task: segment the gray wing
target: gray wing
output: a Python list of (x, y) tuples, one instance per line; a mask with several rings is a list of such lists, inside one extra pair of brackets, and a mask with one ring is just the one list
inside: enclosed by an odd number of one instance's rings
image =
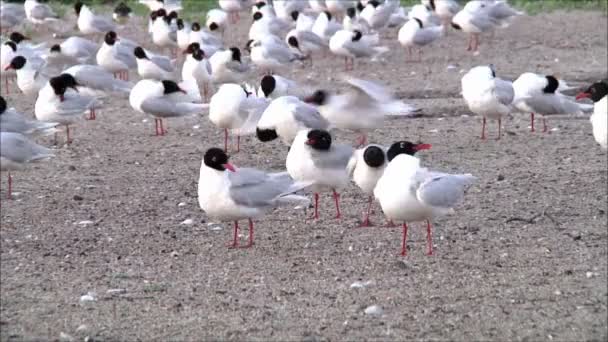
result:
[(294, 119), (300, 124), (308, 128), (315, 129), (327, 129), (329, 126), (329, 122), (321, 115), (317, 109), (311, 106), (307, 105), (298, 105), (293, 115)]
[(133, 53), (133, 49), (125, 45), (115, 45), (115, 48), (113, 49), (114, 55), (115, 58), (126, 64), (129, 68), (133, 68), (137, 67), (137, 64), (136, 59)]
[(332, 145), (332, 148), (327, 152), (322, 152), (314, 151), (311, 153), (313, 162), (317, 167), (324, 169), (342, 169), (346, 170), (348, 164), (355, 150), (351, 147), (346, 145)]
[(240, 168), (235, 172), (229, 172), (228, 176), (231, 183), (229, 194), (231, 198), (236, 204), (253, 207), (262, 207), (272, 205), (277, 197), (288, 191), (294, 182), (287, 172), (276, 174), (267, 174), (259, 170), (247, 168)]
[(473, 25), (478, 28), (482, 31), (486, 31), (492, 28), (496, 25), (498, 24), (498, 22), (492, 18), (484, 15), (480, 16), (478, 15), (476, 16), (472, 16), (470, 20), (472, 25)]
[(511, 82), (506, 81), (499, 79), (495, 79), (495, 87), (494, 91), (495, 95), (501, 104), (508, 106), (513, 102), (514, 96), (514, 92), (513, 87)]
[(572, 102), (565, 99), (561, 99), (556, 95), (544, 95), (531, 96), (520, 99), (525, 102), (527, 105), (533, 109), (535, 113), (546, 115), (553, 114), (576, 114), (581, 113), (581, 109), (577, 104)]
[(237, 61), (232, 61), (225, 64), (226, 68), (234, 72), (241, 73), (243, 73), (249, 71), (249, 67), (247, 64), (241, 63)]
[(291, 62), (296, 59), (294, 54), (287, 48), (282, 47), (284, 46), (273, 44), (266, 44), (263, 51), (264, 53), (264, 57), (270, 59), (274, 59), (284, 64)]
[(499, 20), (501, 20), (520, 14), (520, 13), (512, 8), (506, 3), (501, 1), (496, 3), (490, 8), (490, 13), (489, 11), (490, 16), (491, 16)]
[[(98, 90), (109, 91), (118, 91), (129, 92), (133, 85), (128, 82), (116, 79), (108, 72), (104, 69), (98, 66), (88, 65), (80, 65), (78, 71), (73, 73), (74, 78), (76, 79), (78, 83), (84, 86)], [(69, 71), (69, 69), (65, 71)]]
[(1, 132), (0, 135), (0, 154), (2, 157), (18, 163), (23, 163), (54, 156), (49, 149), (32, 142), (23, 135), (18, 133)]
[(374, 55), (375, 54), (375, 50), (374, 49), (370, 47), (356, 42), (349, 41), (344, 44), (344, 47), (352, 53), (356, 57), (370, 57)]
[(177, 103), (163, 99), (155, 98), (151, 98), (143, 101), (140, 106), (141, 110), (146, 113), (161, 117), (173, 117), (184, 116), (194, 114), (200, 112), (203, 108), (203, 104), (184, 103), (186, 102)]
[(155, 64), (165, 71), (169, 72), (173, 72), (175, 68), (173, 66), (170, 59), (166, 57), (160, 56), (153, 56), (149, 59)]
[(300, 31), (299, 30), (298, 35), (301, 40), (305, 41), (321, 46), (327, 47), (328, 43), (326, 42), (317, 35), (310, 31)]
[(48, 5), (40, 4), (39, 4), (33, 8), (31, 12), (31, 17), (32, 17), (38, 20), (43, 20), (47, 18), (58, 18), (58, 17)]
[(455, 206), (464, 196), (464, 192), (469, 185), (471, 185), (476, 178), (469, 174), (464, 175), (448, 175), (434, 176), (422, 183), (416, 192), (417, 198), (422, 202), (430, 206), (449, 209)]
[(393, 95), (389, 92), (387, 88), (379, 84), (374, 82), (361, 79), (353, 78), (348, 78), (345, 80), (350, 87), (350, 90), (354, 91), (357, 97), (367, 97), (363, 100), (372, 99), (381, 102), (389, 101), (393, 101), (394, 99)]
[(114, 25), (112, 22), (105, 18), (97, 16), (95, 16), (92, 21), (92, 26), (102, 32), (105, 32), (114, 30)]

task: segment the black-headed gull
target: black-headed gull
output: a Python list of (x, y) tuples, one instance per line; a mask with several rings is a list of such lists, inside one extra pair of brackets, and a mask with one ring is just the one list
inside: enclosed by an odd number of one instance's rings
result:
[(483, 121), (481, 139), (485, 139), (486, 118), (498, 120), (498, 137), (495, 139), (500, 139), (501, 135), (501, 119), (513, 111), (512, 103), (514, 98), (514, 92), (512, 83), (501, 79), (497, 77), (493, 65), (484, 65), (472, 68), (468, 73), (464, 75), (461, 81), (462, 93), (465, 100), (470, 110), (475, 114), (483, 116)]
[(378, 31), (384, 28), (388, 23), (391, 15), (398, 9), (399, 5), (399, 0), (387, 0), (382, 3), (375, 0), (371, 0), (373, 1), (369, 1), (360, 14), (360, 17), (365, 20), (368, 24), (374, 31)]
[[(290, 13), (290, 16), (292, 19), (296, 24), (295, 28), (296, 30), (305, 31), (311, 31), (315, 23), (315, 18), (314, 18), (296, 10)], [(327, 37), (326, 41), (328, 41), (329, 37)]]
[(68, 74), (62, 74), (52, 78), (41, 88), (36, 99), (34, 110), (36, 118), (41, 121), (48, 122), (55, 122), (66, 126), (66, 143), (71, 144), (69, 125), (74, 123), (85, 112), (96, 109), (100, 106), (100, 102), (96, 97), (84, 94), (78, 92), (78, 85), (73, 76)]
[(286, 42), (292, 50), (294, 50), (298, 52), (310, 60), (312, 65), (312, 55), (316, 52), (326, 50), (328, 47), (328, 43), (319, 37), (311, 31), (305, 31), (294, 29), (289, 31), (285, 38)]
[(444, 31), (447, 35), (447, 29), (451, 22), (453, 17), (457, 14), (460, 9), (460, 6), (458, 2), (454, 0), (423, 0), (423, 4), (428, 6), (440, 19), (444, 27)]
[(24, 169), (28, 163), (45, 159), (55, 156), (50, 150), (31, 141), (25, 136), (19, 133), (9, 132), (0, 132), (0, 171), (8, 171), (8, 187), (7, 198), (12, 199), (12, 176), (9, 172)]
[(282, 96), (273, 100), (264, 111), (257, 124), (256, 133), (259, 140), (265, 142), (280, 138), (287, 146), (291, 145), (298, 132), (302, 130), (318, 129), (325, 130), (329, 129), (329, 122), (320, 114), (316, 108), (308, 104), (293, 96)]
[(46, 56), (46, 60), (49, 65), (61, 66), (79, 64), (94, 64), (95, 62), (96, 54), (99, 49), (99, 45), (93, 41), (80, 37), (73, 36), (59, 44), (55, 44), (50, 47), (49, 52)]
[(177, 47), (177, 34), (170, 24), (174, 16), (167, 14), (166, 10), (162, 8), (156, 11), (157, 17), (152, 26), (152, 42), (156, 45), (162, 48), (167, 48), (170, 50)]
[(254, 134), (256, 125), (264, 110), (269, 105), (269, 100), (257, 97), (252, 91), (248, 91), (245, 87), (238, 84), (228, 83), (220, 86), (216, 93), (212, 96), (209, 105), (209, 120), (219, 128), (224, 130), (224, 145), (225, 151), (228, 151), (228, 130), (232, 130), (237, 136), (237, 147), (236, 152), (240, 152), (240, 136), (248, 134)]
[(129, 20), (132, 15), (132, 9), (123, 2), (121, 2), (114, 8), (113, 13), (113, 20), (120, 24), (121, 25), (125, 25)]
[[(419, 143), (415, 144), (408, 141), (399, 141), (394, 143), (387, 149), (383, 146), (375, 144), (371, 144), (355, 151), (348, 164), (347, 169), (354, 182), (368, 197), (368, 207), (360, 227), (368, 227), (373, 225), (369, 219), (373, 202), (373, 193), (378, 181), (383, 174), (385, 168), (392, 159), (399, 154), (415, 155), (418, 151), (430, 149), (432, 145)], [(392, 227), (392, 221), (387, 224)]]
[(457, 204), (463, 199), (466, 188), (474, 182), (475, 178), (470, 174), (455, 175), (433, 172), (421, 167), (419, 158), (406, 154), (399, 154), (392, 159), (378, 181), (374, 191), (374, 196), (379, 202), (386, 217), (392, 221), (403, 221), (403, 238), (401, 255), (406, 255), (407, 223), (422, 221), (427, 221), (427, 250), (429, 255), (433, 254), (431, 223), (430, 222), (433, 218), (450, 213)]
[(262, 39), (269, 35), (281, 36), (282, 37), (289, 27), (285, 22), (278, 18), (267, 15), (265, 15), (261, 12), (256, 12), (253, 16), (253, 22), (249, 29), (248, 36), (250, 40)]
[(347, 169), (348, 163), (354, 151), (352, 147), (340, 144), (332, 143), (332, 138), (328, 131), (315, 129), (313, 130), (303, 130), (298, 133), (293, 141), (287, 156), (286, 163), (287, 170), (292, 178), (299, 181), (312, 183), (311, 188), (314, 192), (315, 209), (313, 218), (318, 220), (318, 212), (319, 192), (330, 189), (332, 191), (336, 207), (336, 219), (340, 219), (341, 215), (339, 203), (340, 195), (338, 191), (346, 187), (349, 181), (349, 175)]
[(413, 6), (408, 13), (409, 22), (417, 18), (423, 25), (425, 27), (439, 26), (441, 24), (441, 20), (433, 11), (431, 7), (423, 4), (418, 4)]
[(237, 47), (232, 47), (226, 50), (218, 51), (209, 58), (209, 62), (211, 65), (213, 83), (217, 84), (230, 83), (239, 83), (245, 78), (250, 68), (248, 64), (244, 63), (240, 49)]
[(119, 39), (117, 35), (114, 31), (109, 31), (104, 37), (104, 42), (96, 54), (96, 58), (97, 64), (120, 78), (124, 80), (128, 80), (129, 70), (137, 67), (137, 63), (133, 51), (136, 46), (132, 46), (128, 41)]
[[(337, 32), (342, 29), (342, 25), (334, 19), (332, 15), (328, 12), (320, 12), (313, 24), (310, 30), (326, 42), (328, 43), (333, 35)], [(302, 30), (304, 29), (297, 26), (296, 25), (296, 29)], [(303, 14), (298, 15), (303, 17)], [(300, 20), (298, 17), (298, 21)]]
[(593, 84), (584, 91), (578, 94), (576, 98), (578, 100), (585, 98), (590, 98), (594, 103), (594, 109), (590, 119), (593, 129), (593, 134), (596, 141), (603, 149), (608, 149), (608, 80), (604, 80)]
[(498, 20), (491, 16), (488, 9), (491, 4), (489, 1), (474, 0), (468, 2), (452, 19), (451, 25), (454, 29), (461, 30), (469, 34), (469, 38), (467, 50), (469, 51), (478, 52), (479, 42), (479, 35), (484, 32), (490, 31), (498, 24)]
[(298, 84), (293, 80), (277, 75), (264, 75), (260, 82), (260, 90), (266, 98), (275, 99), (282, 96), (294, 96), (300, 99), (303, 99), (311, 94), (310, 90), (306, 87)]
[(531, 132), (535, 132), (534, 118), (535, 114), (541, 114), (543, 123), (543, 133), (548, 131), (546, 123), (545, 115), (556, 114), (582, 114), (593, 109), (593, 105), (582, 104), (576, 103), (574, 98), (565, 95), (560, 92), (565, 86), (564, 82), (551, 75), (542, 75), (528, 72), (519, 76), (513, 83), (514, 95), (513, 104), (521, 113), (531, 113)]
[(336, 128), (352, 130), (360, 133), (359, 146), (365, 145), (367, 138), (367, 130), (383, 127), (385, 116), (406, 116), (411, 114), (417, 109), (397, 99), (383, 86), (374, 82), (355, 78), (345, 78), (344, 80), (348, 88), (346, 92), (339, 94), (332, 91), (318, 90), (304, 100), (316, 106), (321, 114)]
[(234, 237), (230, 247), (239, 247), (238, 220), (249, 219), (249, 241), (245, 247), (252, 247), (254, 238), (254, 229), (253, 220), (262, 216), (269, 210), (283, 204), (290, 204), (295, 203), (308, 205), (309, 201), (306, 197), (293, 194), (307, 187), (311, 183), (294, 181), (287, 172), (275, 173), (267, 173), (260, 170), (249, 168), (237, 168), (229, 163), (229, 158), (224, 151), (218, 148), (210, 148), (204, 155), (200, 171), (198, 187), (198, 201), (201, 208), (209, 217), (229, 221), (234, 221)]
[(142, 79), (167, 80), (176, 80), (177, 75), (176, 74), (175, 62), (164, 56), (151, 55), (147, 54), (145, 50), (139, 46), (134, 49), (134, 54), (136, 58), (137, 68), (137, 72)]
[(54, 128), (59, 123), (50, 123), (27, 119), (13, 108), (9, 108), (5, 99), (0, 95), (0, 132), (9, 132), (20, 133), (26, 135), (48, 134), (56, 132)]
[(95, 15), (91, 9), (80, 1), (77, 1), (74, 5), (74, 9), (77, 16), (77, 24), (78, 28), (82, 34), (87, 35), (96, 35), (105, 34), (106, 32), (114, 30), (115, 28), (114, 24), (111, 19), (101, 16)]
[(260, 68), (266, 71), (267, 74), (272, 74), (274, 71), (285, 68), (295, 61), (304, 59), (305, 57), (298, 53), (293, 52), (285, 42), (276, 36), (270, 35), (253, 41), (250, 46), (251, 50), (250, 55), (252, 62)]
[(33, 59), (28, 59), (18, 54), (6, 67), (5, 65), (4, 70), (14, 69), (16, 71), (17, 79), (17, 84), (19, 88), (23, 93), (25, 95), (29, 97), (35, 96), (38, 92), (48, 81), (48, 77), (44, 72), (44, 61), (40, 60), (37, 62)]
[(374, 58), (390, 50), (384, 46), (377, 46), (379, 39), (378, 34), (370, 35), (363, 35), (361, 31), (338, 30), (329, 41), (329, 47), (331, 52), (338, 56), (344, 57), (345, 63), (345, 71), (353, 70), (354, 68), (355, 58)]
[(214, 32), (219, 32), (223, 35), (228, 23), (228, 14), (224, 11), (220, 9), (212, 9), (207, 12), (206, 17), (206, 26), (209, 31)]
[(11, 62), (14, 57), (17, 56), (17, 46), (15, 42), (11, 41), (5, 41), (0, 47), (0, 75), (5, 81), (5, 93), (8, 94), (10, 93), (9, 83), (9, 79), (16, 79), (16, 71), (11, 68), (9, 70), (5, 70), (6, 66), (8, 66)]
[(162, 137), (167, 131), (163, 125), (163, 118), (180, 117), (201, 113), (209, 105), (198, 103), (193, 103), (194, 98), (201, 98), (197, 87), (195, 92), (192, 88), (197, 86), (193, 80), (184, 80), (179, 86), (176, 82), (169, 80), (164, 80), (160, 81), (152, 80), (141, 80), (133, 87), (129, 96), (129, 102), (132, 108), (142, 113), (154, 116), (155, 120), (155, 134)]
[(208, 102), (210, 90), (209, 84), (211, 80), (211, 76), (212, 72), (211, 65), (205, 57), (205, 52), (195, 47), (197, 43), (192, 43), (185, 52), (187, 55), (182, 67), (182, 80), (191, 79), (195, 80), (198, 86), (203, 92), (203, 100)]
[(201, 26), (198, 22), (191, 23), (191, 29), (189, 35), (189, 42), (199, 44), (199, 48), (204, 51), (206, 55), (211, 56), (216, 52), (222, 48), (223, 44), (222, 40), (204, 29)]
[[(367, 21), (363, 19), (359, 16), (355, 7), (351, 7), (346, 10), (346, 14), (344, 18), (342, 23), (343, 29), (352, 31), (357, 30), (362, 32), (366, 34), (371, 30)], [(407, 17), (404, 19), (407, 20)]]
[(410, 60), (412, 56), (412, 47), (418, 47), (418, 61), (421, 62), (422, 47), (433, 42), (442, 36), (444, 30), (442, 26), (424, 26), (423, 22), (417, 18), (415, 18), (405, 23), (398, 32), (398, 39), (401, 45), (407, 48)]

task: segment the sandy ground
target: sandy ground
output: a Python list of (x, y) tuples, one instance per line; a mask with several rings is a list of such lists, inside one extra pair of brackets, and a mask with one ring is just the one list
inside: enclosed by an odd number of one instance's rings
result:
[[(433, 149), (420, 155), (425, 165), (447, 172), (470, 172), (479, 177), (455, 215), (435, 221), (435, 256), (425, 256), (425, 234), (423, 224), (411, 225), (408, 257), (398, 256), (401, 236), (400, 228), (357, 228), (366, 199), (351, 185), (343, 194), (344, 220), (335, 221), (330, 194), (323, 195), (320, 221), (304, 222), (304, 213), (282, 207), (258, 222), (255, 248), (234, 250), (225, 248), (232, 231), (229, 225), (210, 225), (196, 198), (199, 166), (205, 149), (222, 144), (223, 134), (204, 117), (169, 120), (169, 135), (155, 138), (151, 119), (133, 111), (126, 100), (111, 101), (95, 120), (76, 124), (74, 145), (57, 147), (55, 159), (14, 174), (16, 200), (6, 201), (6, 175), (2, 178), (1, 227), (1, 289), (0, 334), (2, 341), (86, 338), (97, 341), (264, 340), (336, 341), (341, 340), (607, 340), (607, 156), (594, 141), (587, 117), (549, 117), (550, 134), (528, 132), (529, 115), (516, 115), (504, 122), (506, 132), (501, 140), (479, 141), (481, 118), (470, 116), (459, 94), (461, 72), (481, 63), (494, 63), (500, 76), (512, 79), (524, 71), (556, 74), (576, 85), (584, 85), (607, 75), (607, 17), (599, 13), (573, 12), (523, 17), (514, 26), (497, 32), (493, 41), (483, 38), (480, 57), (467, 54), (465, 35), (451, 31), (450, 36), (425, 51), (423, 63), (406, 63), (393, 31), (387, 43), (393, 50), (379, 63), (361, 62), (352, 74), (382, 81), (394, 88), (399, 96), (422, 108), (422, 118), (397, 120), (371, 135), (372, 141), (387, 144), (401, 138), (433, 144)], [(282, 170), (287, 149), (278, 142), (265, 144), (245, 137), (242, 152), (231, 156), (236, 165)], [(285, 75), (328, 88), (344, 66), (339, 58), (316, 60), (313, 70), (296, 67)], [(34, 100), (11, 95), (8, 103), (32, 114)], [(363, 311), (372, 304), (382, 307), (381, 315), (367, 315)], [(243, 22), (234, 36), (243, 47), (246, 26)], [(353, 141), (354, 135), (338, 133), (338, 141)], [(496, 136), (496, 124), (490, 123), (490, 137)], [(88, 292), (96, 301), (80, 301)], [(382, 223), (379, 207), (373, 222)], [(357, 281), (367, 284), (362, 288), (350, 288)], [(40, 142), (50, 146), (51, 138), (40, 138)], [(188, 218), (192, 224), (179, 224)]]

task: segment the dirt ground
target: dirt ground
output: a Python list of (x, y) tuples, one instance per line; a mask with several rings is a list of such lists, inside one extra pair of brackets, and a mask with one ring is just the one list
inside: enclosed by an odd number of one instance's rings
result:
[[(408, 257), (399, 256), (401, 233), (400, 228), (358, 228), (366, 198), (352, 185), (342, 194), (344, 219), (335, 221), (330, 194), (323, 194), (321, 220), (304, 222), (304, 213), (281, 207), (258, 222), (254, 249), (226, 249), (232, 233), (230, 224), (212, 224), (197, 203), (197, 182), (202, 155), (208, 147), (222, 145), (223, 135), (205, 116), (169, 120), (167, 137), (153, 137), (153, 119), (133, 111), (124, 99), (109, 102), (94, 121), (80, 121), (75, 127), (75, 141), (70, 147), (57, 146), (56, 158), (14, 174), (15, 200), (6, 200), (6, 175), (2, 174), (1, 227), (1, 289), (0, 334), (2, 341), (72, 339), (93, 341), (272, 340), (317, 341), (366, 340), (520, 340), (605, 341), (607, 337), (607, 154), (594, 142), (588, 117), (549, 117), (550, 133), (529, 133), (529, 115), (515, 115), (504, 123), (506, 132), (501, 140), (479, 141), (481, 119), (470, 114), (459, 94), (462, 72), (482, 63), (494, 63), (500, 77), (511, 79), (526, 71), (555, 74), (575, 85), (585, 85), (607, 75), (607, 25), (606, 14), (586, 12), (554, 13), (519, 18), (512, 27), (497, 31), (493, 40), (483, 37), (480, 56), (467, 54), (465, 34), (454, 32), (424, 52), (424, 63), (408, 63), (396, 40), (396, 28), (385, 41), (392, 50), (380, 63), (358, 62), (353, 75), (385, 82), (401, 97), (421, 108), (422, 118), (393, 120), (387, 128), (371, 133), (371, 141), (387, 144), (402, 138), (433, 144), (433, 148), (420, 155), (425, 166), (445, 172), (470, 172), (479, 178), (455, 214), (435, 221), (435, 256), (425, 256), (425, 231), (421, 222), (411, 226)], [(233, 164), (275, 170), (285, 169), (286, 148), (278, 141), (264, 144), (248, 136), (241, 152), (232, 154)], [(295, 66), (286, 76), (330, 88), (343, 68), (341, 58), (316, 59), (313, 70)], [(27, 113), (33, 113), (33, 100), (11, 94), (8, 103)], [(247, 20), (242, 20), (238, 30), (228, 37), (244, 47)], [(337, 141), (355, 141), (353, 134), (337, 133)], [(365, 309), (375, 304), (382, 309), (375, 315), (365, 314)], [(490, 137), (496, 137), (496, 123), (489, 123)], [(384, 223), (377, 206), (373, 222)], [(49, 146), (52, 139), (46, 136), (38, 141)]]

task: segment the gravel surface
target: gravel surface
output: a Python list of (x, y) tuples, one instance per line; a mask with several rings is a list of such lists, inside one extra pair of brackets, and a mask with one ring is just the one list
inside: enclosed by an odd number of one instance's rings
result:
[[(318, 222), (305, 221), (303, 212), (281, 207), (257, 223), (256, 244), (252, 249), (227, 249), (232, 230), (229, 224), (211, 222), (198, 206), (196, 192), (201, 159), (206, 148), (222, 145), (224, 135), (203, 116), (168, 120), (169, 135), (153, 137), (153, 119), (133, 111), (125, 99), (108, 101), (96, 120), (77, 123), (72, 146), (56, 146), (56, 158), (14, 174), (15, 200), (6, 201), (6, 175), (2, 179), (1, 222), (1, 290), (0, 333), (1, 340), (92, 340), (99, 341), (258, 340), (334, 341), (343, 340), (607, 340), (607, 156), (594, 141), (588, 117), (561, 116), (549, 118), (550, 133), (529, 133), (529, 115), (516, 115), (504, 121), (505, 132), (501, 140), (479, 141), (481, 119), (470, 114), (459, 95), (462, 72), (481, 63), (495, 63), (499, 76), (512, 79), (526, 71), (553, 74), (581, 86), (606, 76), (608, 27), (605, 14), (588, 12), (558, 12), (520, 18), (509, 28), (497, 31), (493, 40), (483, 37), (480, 56), (467, 54), (465, 35), (451, 30), (449, 37), (425, 50), (423, 63), (406, 63), (404, 51), (397, 46), (395, 29), (385, 39), (391, 50), (380, 63), (358, 62), (353, 75), (382, 81), (394, 89), (399, 96), (421, 108), (421, 118), (392, 120), (389, 127), (371, 133), (371, 141), (386, 144), (402, 138), (433, 144), (433, 149), (420, 154), (424, 165), (446, 172), (469, 172), (479, 177), (456, 214), (435, 221), (435, 256), (425, 256), (425, 230), (422, 223), (411, 224), (408, 257), (399, 257), (401, 229), (382, 227), (381, 209), (376, 205), (375, 228), (358, 228), (366, 198), (352, 185), (343, 194), (343, 219), (337, 223), (330, 194), (323, 194), (321, 218)], [(234, 165), (283, 170), (287, 150), (279, 141), (263, 144), (250, 137), (242, 141), (242, 152), (231, 155)], [(316, 59), (314, 69), (295, 67), (284, 75), (331, 88), (343, 67), (341, 58)], [(33, 113), (34, 100), (11, 94), (8, 103), (27, 113)], [(229, 40), (244, 47), (245, 19)], [(354, 134), (337, 133), (337, 141), (354, 141)], [(124, 35), (142, 40), (143, 30), (131, 30)], [(489, 123), (490, 137), (496, 137), (496, 124)], [(37, 141), (49, 146), (52, 139), (44, 136)]]

